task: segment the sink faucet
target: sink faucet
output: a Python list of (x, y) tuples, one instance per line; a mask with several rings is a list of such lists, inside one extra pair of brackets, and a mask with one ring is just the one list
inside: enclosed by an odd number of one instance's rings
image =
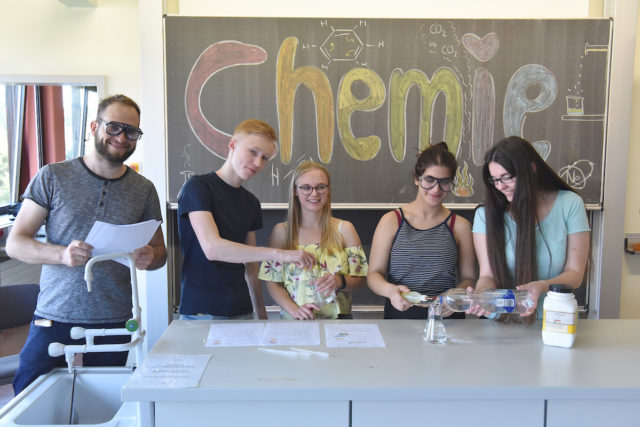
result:
[[(122, 258), (127, 258), (129, 262), (132, 292), (132, 318), (125, 323), (125, 328), (99, 329), (87, 329), (80, 327), (71, 327), (70, 336), (74, 339), (86, 338), (86, 345), (66, 345), (56, 342), (51, 343), (48, 348), (49, 355), (53, 357), (64, 356), (68, 366), (69, 373), (71, 373), (74, 358), (76, 353), (127, 351), (134, 347), (136, 352), (136, 365), (140, 366), (142, 362), (142, 354), (140, 346), (145, 336), (145, 331), (140, 329), (140, 317), (141, 309), (139, 305), (137, 282), (135, 264), (132, 256), (128, 253), (113, 253), (93, 257), (86, 263), (84, 277), (87, 284), (88, 293), (92, 291), (92, 268), (95, 263), (107, 260), (112, 260)], [(115, 335), (131, 335), (131, 342), (118, 344), (94, 344), (94, 336), (113, 336)]]

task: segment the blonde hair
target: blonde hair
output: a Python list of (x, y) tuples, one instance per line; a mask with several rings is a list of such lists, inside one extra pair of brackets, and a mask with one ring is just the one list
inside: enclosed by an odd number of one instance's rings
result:
[(321, 247), (326, 248), (330, 254), (342, 249), (342, 237), (338, 229), (332, 225), (331, 206), (330, 175), (327, 169), (320, 164), (312, 161), (304, 161), (294, 171), (289, 190), (289, 205), (287, 217), (287, 249), (296, 249), (298, 246), (298, 235), (301, 219), (301, 207), (299, 199), (295, 194), (297, 180), (304, 174), (312, 170), (318, 170), (324, 173), (327, 179), (329, 187), (327, 194), (327, 203), (322, 207), (321, 226)]
[(275, 150), (271, 158), (275, 157), (278, 152), (279, 147), (278, 147), (276, 134), (274, 129), (267, 123), (258, 119), (246, 119), (236, 126), (233, 135), (233, 139), (240, 135), (256, 134), (265, 137), (273, 142)]

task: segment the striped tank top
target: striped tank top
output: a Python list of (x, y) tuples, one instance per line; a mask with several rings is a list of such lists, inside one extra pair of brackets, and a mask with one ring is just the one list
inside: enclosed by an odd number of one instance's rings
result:
[[(400, 213), (398, 214), (400, 225), (397, 231), (391, 248), (387, 278), (389, 282), (397, 285), (401, 284), (406, 286), (410, 289), (431, 296), (435, 296), (456, 286), (457, 280), (458, 256), (458, 248), (452, 231), (455, 221), (455, 214), (450, 214), (442, 223), (426, 230), (417, 229), (410, 225), (404, 216), (403, 209), (399, 209)], [(450, 217), (452, 223), (446, 225)]]

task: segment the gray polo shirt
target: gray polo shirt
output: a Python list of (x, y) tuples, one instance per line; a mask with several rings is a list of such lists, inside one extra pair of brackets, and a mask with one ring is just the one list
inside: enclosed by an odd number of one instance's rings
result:
[[(73, 240), (84, 241), (95, 221), (98, 220), (114, 224), (130, 224), (153, 219), (162, 220), (157, 192), (150, 181), (128, 168), (123, 176), (113, 180), (100, 177), (89, 170), (80, 157), (72, 160), (47, 165), (40, 170), (30, 183), (24, 195), (49, 211), (45, 223), (47, 241), (53, 244), (66, 246)], [(124, 321), (131, 317), (131, 288), (129, 268), (113, 261), (104, 261), (94, 265), (93, 270), (92, 292), (87, 292), (84, 276), (84, 266), (70, 267), (63, 265), (43, 265), (40, 282), (40, 292), (35, 314), (52, 320), (69, 323), (103, 323)]]

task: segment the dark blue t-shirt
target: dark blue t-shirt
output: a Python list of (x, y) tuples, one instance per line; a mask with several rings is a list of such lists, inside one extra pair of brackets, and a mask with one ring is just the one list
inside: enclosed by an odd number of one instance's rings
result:
[(218, 228), (221, 238), (240, 243), (245, 243), (247, 234), (262, 227), (261, 207), (257, 198), (243, 187), (236, 188), (225, 183), (216, 173), (212, 172), (206, 175), (194, 176), (185, 183), (178, 197), (178, 222), (183, 261), (181, 280), (181, 296), (180, 313), (193, 315), (201, 313), (222, 316), (234, 316), (251, 313), (253, 309), (246, 281), (244, 277), (245, 269), (244, 264), (215, 261), (209, 261), (204, 254), (191, 225), (188, 214), (195, 211), (206, 211), (211, 212)]

